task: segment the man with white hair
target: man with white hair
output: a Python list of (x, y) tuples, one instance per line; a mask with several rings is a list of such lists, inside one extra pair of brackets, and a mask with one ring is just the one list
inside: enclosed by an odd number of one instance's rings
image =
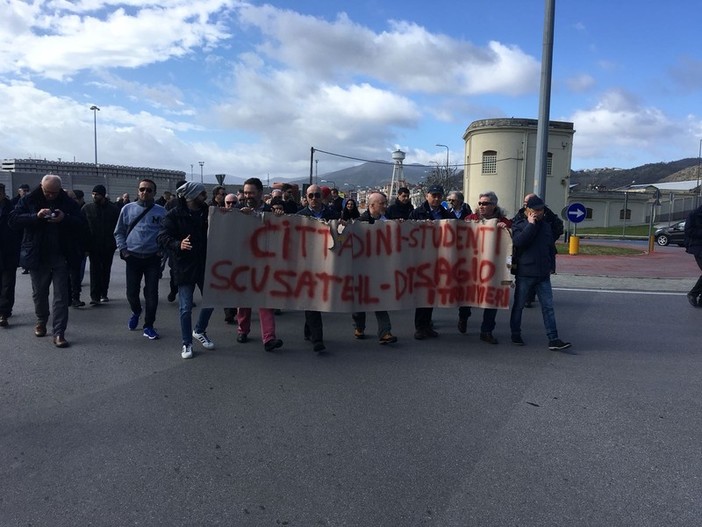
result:
[(32, 282), (33, 298), (37, 320), (34, 330), (37, 337), (44, 337), (47, 332), (47, 324), (50, 313), (49, 304), (49, 289), (53, 284), (53, 301), (52, 305), (53, 319), (53, 342), (56, 347), (63, 348), (68, 346), (65, 336), (68, 319), (68, 308), (70, 304), (69, 283), (69, 262), (77, 256), (76, 233), (84, 230), (87, 226), (79, 206), (62, 188), (61, 178), (56, 175), (47, 175), (42, 178), (40, 186), (20, 199), (10, 216), (9, 223), (12, 228), (24, 229), (20, 255), (20, 265), (29, 270)]

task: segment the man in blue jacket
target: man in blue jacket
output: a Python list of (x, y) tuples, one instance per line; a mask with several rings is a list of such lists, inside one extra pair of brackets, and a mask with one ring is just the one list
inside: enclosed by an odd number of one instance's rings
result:
[(138, 183), (138, 201), (127, 203), (122, 207), (114, 233), (120, 256), (126, 263), (126, 276), (127, 298), (132, 311), (128, 324), (129, 330), (136, 330), (142, 311), (140, 296), (141, 282), (144, 278), (145, 318), (143, 328), (143, 336), (153, 340), (158, 339), (159, 335), (154, 327), (158, 302), (158, 288), (161, 271), (161, 255), (157, 239), (160, 229), (162, 220), (166, 213), (165, 207), (155, 204), (156, 183), (149, 179), (143, 179)]
[(36, 189), (21, 198), (10, 215), (9, 223), (12, 228), (24, 229), (20, 255), (20, 265), (30, 271), (37, 322), (35, 326), (35, 336), (40, 337), (46, 336), (49, 313), (49, 288), (53, 284), (53, 342), (56, 347), (63, 348), (68, 346), (65, 335), (68, 319), (68, 308), (70, 304), (69, 279), (69, 262), (75, 261), (79, 248), (76, 244), (75, 232), (82, 232), (86, 227), (85, 220), (80, 211), (79, 205), (63, 190), (61, 178), (56, 175), (45, 175)]
[(510, 320), (512, 342), (517, 345), (525, 345), (521, 335), (521, 326), (522, 312), (531, 288), (535, 290), (540, 303), (550, 351), (562, 351), (571, 347), (571, 343), (562, 341), (558, 335), (553, 304), (553, 297), (550, 279), (551, 273), (555, 266), (555, 256), (554, 237), (551, 224), (544, 220), (545, 204), (543, 200), (534, 195), (528, 199), (524, 217), (516, 220), (512, 227), (512, 236), (517, 262), (515, 295)]

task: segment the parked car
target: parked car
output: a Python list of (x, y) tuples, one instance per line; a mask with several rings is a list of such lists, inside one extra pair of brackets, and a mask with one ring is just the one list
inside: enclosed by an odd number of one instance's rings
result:
[(657, 244), (661, 246), (666, 246), (672, 243), (680, 246), (684, 246), (684, 236), (685, 220), (682, 220), (667, 227), (663, 227), (658, 229), (653, 233)]

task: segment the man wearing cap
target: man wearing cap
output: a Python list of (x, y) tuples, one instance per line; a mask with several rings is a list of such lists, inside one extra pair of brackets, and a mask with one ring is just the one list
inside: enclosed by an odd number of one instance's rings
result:
[(19, 257), (21, 237), (21, 233), (8, 225), (8, 219), (14, 207), (5, 192), (6, 186), (0, 183), (0, 327), (8, 327), (8, 319), (11, 315), (15, 299), (16, 271), (19, 263)]
[(517, 261), (515, 294), (510, 318), (511, 340), (515, 345), (525, 345), (521, 333), (522, 312), (530, 289), (534, 287), (540, 303), (550, 351), (562, 351), (570, 348), (571, 344), (560, 339), (557, 330), (550, 277), (555, 264), (555, 242), (551, 224), (544, 220), (545, 205), (542, 199), (535, 195), (528, 199), (525, 210), (525, 217), (518, 219), (512, 224), (512, 236), (515, 256)]
[[(425, 197), (425, 202), (411, 212), (408, 219), (413, 220), (429, 220), (454, 219), (456, 217), (443, 207), (441, 202), (444, 192), (443, 186), (438, 185), (432, 185), (428, 190)], [(432, 320), (433, 308), (429, 307), (421, 307), (415, 309), (415, 339), (421, 340), (430, 337), (438, 337), (438, 333), (432, 328)]]
[(105, 186), (98, 184), (92, 189), (92, 202), (84, 205), (81, 209), (88, 223), (89, 233), (86, 250), (87, 250), (90, 263), (90, 305), (98, 305), (109, 301), (108, 292), (111, 275), (111, 270), (116, 244), (114, 232), (119, 216), (119, 208), (107, 199)]
[[(543, 220), (551, 225), (552, 233), (554, 238), (554, 242), (558, 240), (564, 231), (564, 226), (563, 222), (551, 209), (546, 206), (544, 209), (544, 216)], [(528, 200), (533, 197), (538, 196), (533, 193), (529, 193), (524, 197), (523, 206), (517, 213), (512, 220), (512, 222), (516, 221), (521, 218), (523, 219), (527, 218), (525, 212)], [(525, 301), (525, 308), (531, 308), (537, 294), (531, 289)], [(551, 273), (555, 273), (555, 258), (554, 259), (554, 268)], [(556, 251), (555, 244), (554, 245), (554, 251)]]
[(34, 330), (37, 337), (45, 337), (50, 313), (49, 298), (49, 289), (53, 284), (53, 300), (51, 308), (53, 315), (53, 342), (56, 347), (63, 348), (68, 346), (65, 336), (68, 319), (68, 308), (70, 303), (69, 286), (69, 263), (76, 255), (75, 232), (82, 232), (85, 227), (85, 221), (76, 202), (63, 190), (61, 178), (56, 175), (45, 175), (36, 189), (22, 197), (10, 215), (9, 224), (12, 228), (24, 229), (20, 255), (20, 264), (29, 270), (32, 283), (32, 293), (37, 321)]
[(147, 178), (140, 180), (138, 187), (138, 201), (127, 203), (122, 207), (114, 233), (120, 256), (126, 262), (126, 280), (127, 298), (132, 312), (128, 322), (128, 329), (134, 331), (138, 326), (142, 310), (140, 294), (142, 278), (144, 282), (144, 299), (145, 315), (143, 327), (143, 336), (152, 340), (158, 339), (159, 335), (154, 327), (158, 302), (158, 288), (161, 271), (161, 256), (157, 238), (160, 230), (161, 222), (166, 213), (165, 208), (155, 204), (156, 183)]
[(207, 193), (203, 184), (198, 182), (188, 182), (177, 188), (178, 205), (169, 211), (163, 219), (158, 238), (159, 246), (171, 255), (171, 263), (175, 281), (178, 289), (180, 324), (182, 341), (181, 356), (185, 360), (193, 357), (192, 344), (193, 338), (197, 339), (205, 349), (214, 349), (214, 343), (207, 337), (206, 330), (214, 308), (201, 308), (197, 323), (193, 331), (192, 320), (193, 294), (197, 285), (202, 293), (204, 282), (209, 208), (206, 202)]

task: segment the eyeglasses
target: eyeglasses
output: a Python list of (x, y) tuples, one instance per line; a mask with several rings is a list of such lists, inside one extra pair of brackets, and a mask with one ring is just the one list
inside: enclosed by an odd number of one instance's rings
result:
[(450, 198), (446, 200), (449, 202), (455, 202), (456, 200), (457, 199)]
[(310, 199), (320, 199), (321, 197), (321, 193), (319, 192), (313, 192), (315, 193), (310, 193), (306, 196)]
[(139, 192), (150, 193), (154, 192), (154, 189), (149, 187), (145, 187), (137, 189)]
[(229, 205), (233, 205), (237, 204), (237, 201), (225, 201), (225, 204)]
[(479, 201), (478, 206), (483, 206), (485, 207), (493, 205), (491, 202), (480, 202)]

